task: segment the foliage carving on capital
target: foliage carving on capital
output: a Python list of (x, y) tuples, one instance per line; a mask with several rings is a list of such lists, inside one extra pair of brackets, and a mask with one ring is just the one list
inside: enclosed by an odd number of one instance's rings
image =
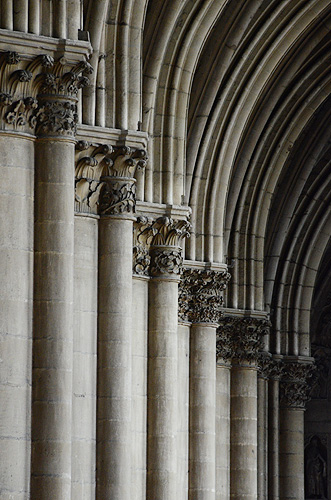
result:
[(137, 169), (141, 169), (145, 167), (147, 160), (147, 153), (144, 149), (134, 148), (126, 146), (114, 146), (106, 144), (91, 144), (86, 141), (79, 141), (76, 146), (75, 192), (76, 211), (106, 215), (133, 214), (135, 210), (135, 180), (134, 175)]
[(151, 242), (153, 238), (153, 219), (149, 217), (139, 216), (136, 220), (133, 225), (133, 274), (135, 275), (148, 277), (150, 273), (150, 267), (151, 259), (149, 250)]
[(214, 323), (218, 324), (221, 316), (221, 309), (223, 302), (222, 292), (225, 289), (230, 278), (230, 274), (226, 271), (218, 271), (202, 269), (194, 269), (188, 268), (183, 270), (179, 287), (179, 318), (183, 321), (188, 321), (194, 323)]
[(240, 363), (256, 364), (263, 348), (264, 338), (269, 332), (271, 324), (268, 320), (259, 318), (249, 317), (225, 316), (221, 318), (217, 338), (218, 356), (224, 359), (232, 358)]
[(164, 216), (156, 219), (153, 223), (151, 228), (152, 232), (151, 245), (150, 243), (151, 264), (150, 271), (152, 276), (161, 276), (170, 275), (179, 277), (182, 272), (183, 257), (180, 245), (183, 239), (190, 236), (191, 228), (191, 224), (186, 220), (174, 220), (168, 216)]
[(19, 130), (25, 132), (36, 133), (41, 136), (54, 135), (74, 136), (78, 117), (76, 107), (78, 90), (89, 83), (87, 75), (93, 71), (91, 66), (86, 60), (78, 63), (70, 63), (63, 57), (56, 61), (49, 55), (45, 54), (29, 59), (25, 56), (20, 56), (15, 52), (2, 52), (0, 56), (0, 115), (2, 128), (6, 130)]
[(260, 378), (272, 380), (279, 380), (282, 376), (284, 367), (282, 362), (279, 360), (273, 359), (272, 355), (269, 352), (261, 351), (257, 358), (257, 363), (258, 375)]
[(310, 392), (315, 381), (316, 367), (313, 363), (293, 362), (285, 362), (283, 365), (283, 372), (280, 383), (280, 405), (284, 408), (305, 409), (306, 404), (310, 399)]

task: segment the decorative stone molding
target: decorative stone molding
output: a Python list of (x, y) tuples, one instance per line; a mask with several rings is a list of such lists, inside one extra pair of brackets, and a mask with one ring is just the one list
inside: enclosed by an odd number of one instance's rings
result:
[(257, 367), (258, 377), (267, 380), (270, 376), (273, 368), (274, 362), (272, 359), (271, 354), (267, 352), (263, 351), (261, 352), (260, 352), (257, 358)]
[(218, 271), (202, 269), (194, 269), (188, 268), (183, 271), (179, 287), (179, 318), (183, 321), (188, 321), (194, 323), (214, 323), (218, 324), (221, 316), (221, 309), (223, 302), (222, 292), (226, 287), (231, 275), (226, 271)]
[(310, 399), (310, 393), (316, 368), (315, 364), (309, 363), (297, 362), (285, 362), (283, 366), (283, 373), (280, 384), (280, 405), (284, 408), (305, 409), (305, 405)]
[(186, 220), (173, 220), (172, 218), (164, 216), (156, 219), (151, 228), (153, 235), (150, 248), (151, 261), (150, 272), (153, 277), (162, 276), (168, 276), (179, 277), (182, 271), (182, 266), (183, 260), (180, 245), (182, 240), (186, 237), (190, 236), (191, 224)]
[(133, 225), (133, 274), (135, 275), (148, 277), (150, 273), (150, 267), (151, 259), (149, 251), (150, 245), (153, 239), (153, 219), (148, 217), (139, 216)]
[(217, 356), (224, 359), (233, 359), (240, 363), (256, 364), (259, 359), (261, 351), (263, 347), (263, 337), (268, 334), (271, 325), (268, 320), (251, 317), (244, 317), (226, 316), (220, 319), (220, 326), (218, 330), (217, 341)]
[(147, 154), (145, 150), (126, 146), (113, 146), (105, 144), (91, 144), (85, 141), (79, 141), (76, 146), (75, 191), (75, 204), (76, 211), (81, 212), (106, 215), (133, 214), (135, 210), (135, 180), (134, 175), (137, 169), (141, 169), (145, 167), (147, 160)]
[(191, 224), (186, 220), (175, 220), (165, 216), (154, 219), (150, 217), (139, 216), (134, 224), (133, 237), (133, 273), (137, 275), (146, 276), (166, 276), (179, 277), (182, 271), (182, 262), (183, 262), (180, 245), (182, 239), (190, 235)]
[(86, 61), (75, 63), (70, 63), (63, 57), (56, 61), (49, 55), (43, 54), (27, 60), (26, 56), (21, 56), (15, 52), (2, 52), (0, 56), (0, 115), (2, 128), (6, 130), (19, 130), (25, 132), (36, 133), (41, 136), (55, 135), (74, 136), (76, 132), (76, 127), (78, 115), (76, 108), (78, 89), (90, 84), (87, 75), (93, 71), (91, 65)]

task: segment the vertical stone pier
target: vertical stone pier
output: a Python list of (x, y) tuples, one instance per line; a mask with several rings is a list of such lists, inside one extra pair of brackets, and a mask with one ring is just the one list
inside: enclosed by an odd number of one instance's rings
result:
[[(10, 77), (18, 68), (20, 57), (16, 52), (0, 53), (0, 151), (1, 188), (0, 193), (0, 224), (1, 228), (0, 247), (0, 273), (1, 277), (0, 300), (0, 410), (1, 415), (0, 436), (0, 495), (2, 500), (25, 500), (29, 496), (30, 475), (31, 391), (33, 283), (32, 274), (33, 267), (34, 159), (34, 131), (32, 127), (26, 126), (27, 116), (23, 107), (20, 114), (21, 121), (18, 121), (17, 104), (21, 96), (13, 96), (13, 85), (9, 86)], [(2, 11), (7, 16), (11, 13)]]
[(280, 438), (279, 442), (280, 450), (280, 466), (279, 471), (280, 493), (280, 500), (304, 500), (304, 414), (306, 402), (309, 400), (310, 382), (315, 368), (312, 363), (313, 359), (309, 358), (301, 359), (293, 356), (293, 360), (290, 356), (284, 359), (284, 370), (280, 384)]
[(258, 406), (257, 416), (258, 418), (257, 426), (258, 432), (258, 453), (257, 458), (258, 480), (258, 500), (267, 500), (268, 491), (268, 377), (272, 366), (271, 355), (264, 351), (257, 360), (258, 374), (257, 384)]
[(231, 352), (232, 358), (231, 381), (231, 443), (230, 456), (231, 460), (230, 479), (230, 497), (234, 500), (257, 500), (258, 496), (257, 485), (257, 360), (263, 344), (262, 340), (269, 326), (269, 321), (253, 317), (243, 317), (227, 316), (221, 319), (220, 337), (223, 341), (224, 346), (228, 346), (227, 350)]
[(268, 385), (268, 492), (269, 500), (279, 500), (279, 382), (282, 372), (282, 365), (279, 358), (273, 356)]
[[(132, 331), (133, 333), (132, 344), (132, 409), (134, 417), (132, 420), (132, 458), (131, 497), (143, 500), (146, 498), (147, 452), (147, 391), (148, 335), (148, 294), (150, 263), (150, 258), (147, 241), (149, 234), (148, 230), (149, 226), (148, 218), (144, 217), (138, 217), (134, 223), (133, 240), (133, 323)], [(147, 228), (147, 234), (143, 233)]]
[(137, 165), (146, 152), (141, 150), (137, 153), (127, 146), (110, 148), (101, 163), (100, 194), (99, 210), (100, 216), (99, 245), (99, 328), (98, 351), (98, 392), (97, 415), (97, 499), (115, 498), (119, 500), (131, 500), (131, 450), (132, 442), (131, 427), (132, 383), (132, 283), (133, 227), (135, 205), (135, 180), (133, 176)]
[(87, 63), (83, 62), (73, 66), (62, 60), (54, 64), (49, 58), (45, 58), (44, 71), (35, 78), (39, 104), (37, 115), (35, 162), (35, 216), (34, 303), (33, 375), (31, 497), (37, 500), (56, 499), (69, 500), (71, 496), (72, 369), (73, 349), (73, 277), (74, 229), (74, 150), (77, 116), (77, 90), (89, 81), (80, 73), (92, 71)]
[(182, 269), (182, 261), (181, 250), (179, 246), (180, 240), (186, 236), (189, 225), (186, 221), (174, 221), (168, 217), (159, 217), (152, 226), (154, 235), (150, 249), (151, 255), (151, 270), (149, 310), (149, 342), (148, 351), (149, 359), (148, 382), (148, 433), (147, 456), (148, 463), (147, 476), (147, 498), (162, 500), (172, 500), (177, 498), (177, 400), (178, 326), (178, 285)]
[(189, 500), (215, 500), (216, 484), (216, 393), (216, 331), (221, 314), (222, 298), (221, 294), (225, 287), (230, 276), (225, 270), (220, 272), (204, 269), (188, 269), (184, 270), (180, 286), (180, 308), (185, 315), (185, 305), (187, 318), (191, 323), (190, 348), (190, 405), (189, 428)]

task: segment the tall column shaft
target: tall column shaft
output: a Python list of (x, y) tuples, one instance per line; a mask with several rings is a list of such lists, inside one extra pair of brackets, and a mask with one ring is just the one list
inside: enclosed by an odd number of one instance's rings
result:
[(280, 475), (279, 479), (280, 483), (280, 500), (304, 500), (304, 410), (296, 408), (281, 408), (280, 413)]
[(237, 315), (222, 317), (218, 337), (218, 354), (227, 359), (232, 359), (231, 378), (231, 435), (230, 458), (231, 462), (230, 471), (230, 498), (237, 500), (257, 500), (258, 496), (257, 481), (258, 447), (257, 428), (257, 376), (258, 362), (263, 344), (263, 339), (269, 332), (270, 322), (264, 318), (249, 316), (244, 317)]
[(215, 500), (216, 488), (216, 331), (221, 314), (221, 308), (223, 300), (222, 293), (230, 276), (225, 269), (213, 270), (207, 267), (199, 267), (185, 268), (181, 278), (179, 298), (179, 312), (181, 319), (186, 319), (192, 322), (190, 340), (190, 408), (189, 451), (189, 500)]
[(99, 243), (99, 325), (98, 358), (97, 472), (97, 500), (111, 499), (126, 500), (131, 499), (131, 356), (132, 316), (132, 217), (115, 216), (102, 216), (100, 220)]
[(258, 376), (258, 422), (257, 426), (258, 434), (258, 454), (257, 458), (258, 476), (258, 500), (267, 500), (267, 488), (268, 478), (267, 463), (268, 443), (267, 439), (268, 435), (268, 422), (267, 418), (268, 414), (268, 384), (267, 379), (262, 376)]
[(153, 277), (150, 282), (149, 295), (149, 358), (148, 381), (148, 451), (147, 498), (161, 500), (172, 500), (177, 498), (177, 444), (176, 440), (177, 422), (177, 357), (178, 351), (177, 328), (178, 298), (178, 280), (164, 277)]
[(234, 364), (231, 370), (231, 480), (231, 499), (240, 500), (257, 500), (257, 372), (255, 366), (242, 366)]
[(230, 496), (230, 371), (231, 365), (220, 360), (217, 362), (216, 375), (216, 500), (228, 500)]
[(304, 486), (304, 415), (305, 405), (309, 398), (311, 378), (312, 378), (315, 368), (312, 363), (313, 358), (289, 356), (284, 359), (284, 364), (280, 384), (280, 429), (279, 450), (280, 464), (279, 468), (280, 500), (304, 500), (305, 495)]
[(0, 134), (0, 167), (1, 171), (0, 218), (1, 233), (0, 254), (0, 273), (1, 277), (0, 298), (0, 350), (1, 354), (0, 371), (0, 405), (1, 411), (0, 444), (0, 470), (1, 500), (25, 500), (29, 494), (30, 472), (30, 430), (31, 408), (32, 316), (33, 252), (33, 201), (34, 179), (34, 144), (32, 140), (8, 134)]
[(268, 398), (269, 402), (268, 433), (268, 490), (269, 500), (279, 500), (279, 380), (271, 378), (269, 382), (269, 389)]
[(190, 337), (190, 324), (179, 323), (178, 328), (178, 415), (177, 438), (177, 472), (178, 481), (177, 500), (188, 500), (188, 485), (189, 463), (189, 369)]
[(146, 500), (146, 484), (147, 464), (146, 460), (147, 444), (147, 368), (148, 341), (148, 278), (142, 276), (138, 277), (133, 275), (133, 308), (132, 363), (132, 412), (133, 416), (132, 421), (132, 468), (131, 497), (140, 500)]
[(72, 435), (72, 487), (71, 500), (95, 500), (96, 474), (96, 400), (97, 378), (97, 305), (98, 253), (98, 220), (91, 217), (75, 216), (74, 269), (74, 327), (73, 350), (73, 412)]
[(216, 326), (207, 324), (193, 324), (191, 328), (190, 355), (190, 471), (189, 500), (215, 500), (215, 461), (216, 457), (215, 448), (216, 404)]
[(32, 463), (31, 498), (45, 500), (51, 498), (65, 500), (71, 499), (71, 447), (72, 401), (73, 281), (74, 223), (74, 144), (72, 140), (61, 138), (60, 140), (50, 139), (41, 139), (36, 142), (35, 227), (34, 344), (33, 388)]

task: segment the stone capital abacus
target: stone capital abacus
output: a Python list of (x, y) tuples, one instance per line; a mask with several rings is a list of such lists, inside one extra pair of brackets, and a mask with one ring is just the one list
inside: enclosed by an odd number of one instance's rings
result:
[(224, 359), (231, 359), (238, 364), (247, 364), (256, 366), (262, 352), (264, 336), (269, 333), (270, 323), (268, 320), (254, 317), (246, 317), (224, 316), (221, 319), (217, 337), (217, 357)]
[(304, 410), (307, 402), (310, 400), (310, 393), (315, 376), (316, 367), (312, 362), (289, 361), (285, 361), (283, 365), (283, 372), (280, 381), (280, 406), (283, 408)]
[(208, 269), (199, 269), (185, 268), (181, 277), (179, 289), (179, 319), (184, 322), (218, 324), (222, 313), (221, 308), (223, 304), (223, 300), (222, 293), (226, 287), (231, 275), (226, 270), (222, 271), (216, 271)]

